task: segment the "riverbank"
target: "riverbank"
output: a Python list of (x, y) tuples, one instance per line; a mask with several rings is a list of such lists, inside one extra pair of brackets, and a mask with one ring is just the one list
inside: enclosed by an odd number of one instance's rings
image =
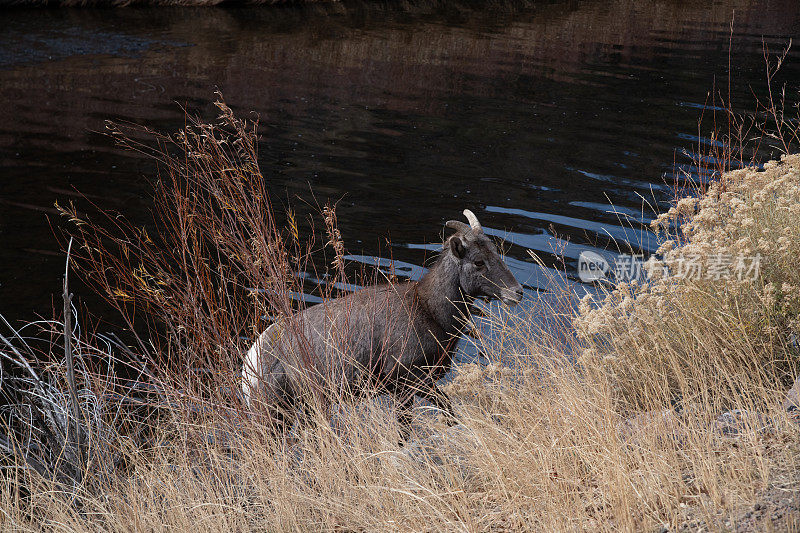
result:
[[(459, 425), (449, 429), (423, 405), (416, 410), (416, 436), (402, 447), (394, 411), (377, 397), (346, 400), (335, 410), (321, 402), (290, 435), (274, 437), (270, 420), (246, 411), (237, 398), (244, 338), (264, 328), (264, 316), (291, 309), (296, 272), (306, 250), (290, 211), (287, 227), (275, 227), (258, 163), (254, 124), (237, 120), (229, 108), (218, 101), (219, 123), (194, 122), (154, 150), (165, 172), (157, 199), (160, 233), (154, 236), (114, 215), (100, 224), (65, 206), (76, 241), (71, 254), (86, 279), (122, 311), (143, 310), (164, 326), (165, 334), (127, 345), (84, 327), (66, 335), (76, 359), (76, 377), (65, 373), (61, 360), (63, 326), (56, 322), (39, 324), (54, 364), (33, 369), (24, 364), (38, 357), (29, 331), (4, 335), (0, 350), (19, 370), (3, 389), (18, 406), (7, 418), (17, 440), (2, 438), (0, 444), (15, 460), (0, 475), (0, 528), (5, 530), (204, 531), (298, 530), (331, 531), (567, 531), (790, 530), (798, 528), (800, 431), (785, 397), (800, 363), (800, 272), (795, 267), (800, 248), (800, 156), (722, 175), (703, 190), (682, 199), (653, 223), (662, 240), (659, 258), (648, 261), (649, 282), (607, 284), (608, 290), (575, 306), (573, 293), (555, 291), (520, 315), (501, 313), (490, 318), (493, 337), (473, 340), (491, 365), (462, 365), (444, 388), (456, 403)], [(341, 257), (334, 212), (325, 210), (325, 230), (333, 255)], [(123, 146), (147, 151), (133, 136), (111, 129)]]

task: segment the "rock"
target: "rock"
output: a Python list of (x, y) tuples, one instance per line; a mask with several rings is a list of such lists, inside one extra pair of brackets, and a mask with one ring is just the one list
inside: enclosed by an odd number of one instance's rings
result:
[(771, 424), (767, 417), (758, 412), (739, 409), (735, 409), (720, 414), (714, 424), (714, 431), (720, 435), (727, 437), (736, 437), (748, 431), (763, 432), (770, 428)]
[(619, 426), (619, 430), (624, 440), (635, 440), (640, 439), (649, 435), (655, 435), (657, 439), (665, 438), (679, 440), (683, 438), (684, 432), (678, 416), (674, 410), (666, 408), (658, 411), (649, 411), (641, 413), (626, 420)]
[(788, 392), (784, 401), (783, 406), (792, 416), (796, 420), (800, 420), (800, 374), (795, 380), (793, 385)]
[(438, 466), (453, 465), (457, 467), (465, 478), (468, 474), (467, 457), (470, 451), (475, 449), (479, 444), (472, 431), (462, 424), (456, 424), (439, 432), (433, 433), (423, 438), (414, 440), (408, 443), (401, 451), (402, 456), (418, 464), (426, 466), (432, 464)]
[(228, 450), (234, 449), (234, 438), (227, 429), (213, 427), (202, 432), (201, 436), (207, 445), (212, 446), (217, 446), (223, 449)]

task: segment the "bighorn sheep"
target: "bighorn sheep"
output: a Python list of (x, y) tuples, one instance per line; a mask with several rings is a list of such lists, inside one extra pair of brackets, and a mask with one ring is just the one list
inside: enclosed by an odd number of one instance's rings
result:
[(419, 281), (372, 286), (340, 298), (316, 305), (274, 323), (263, 332), (246, 354), (243, 371), (243, 392), (249, 408), (264, 405), (281, 423), (302, 401), (309, 377), (325, 388), (344, 386), (357, 393), (368, 384), (376, 385), (397, 397), (400, 422), (405, 437), (410, 427), (410, 411), (414, 394), (425, 398), (453, 417), (450, 401), (436, 389), (436, 381), (447, 371), (457, 340), (462, 335), (475, 298), (497, 299), (514, 306), (522, 299), (523, 291), (472, 212), (465, 209), (464, 214), (470, 224), (451, 220), (445, 226), (457, 231), (446, 240), (443, 251), (433, 266)]

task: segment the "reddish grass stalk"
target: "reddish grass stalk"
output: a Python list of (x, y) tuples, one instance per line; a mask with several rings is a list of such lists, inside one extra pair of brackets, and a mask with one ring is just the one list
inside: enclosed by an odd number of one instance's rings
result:
[[(287, 230), (277, 225), (269, 196), (268, 183), (258, 167), (257, 120), (239, 120), (221, 98), (215, 103), (220, 113), (217, 122), (205, 123), (187, 115), (187, 124), (176, 135), (163, 135), (139, 126), (108, 124), (109, 132), (121, 146), (153, 158), (158, 164), (159, 180), (156, 184), (154, 216), (156, 233), (137, 227), (120, 215), (100, 209), (100, 222), (84, 219), (72, 205), (61, 209), (72, 223), (74, 237), (81, 246), (73, 253), (79, 273), (118, 310), (130, 329), (147, 332), (138, 342), (158, 359), (151, 362), (161, 378), (175, 390), (196, 400), (215, 398), (229, 402), (238, 376), (243, 344), (241, 338), (257, 336), (271, 320), (294, 313), (302, 306), (294, 296), (302, 292), (302, 283), (295, 273), (315, 270), (310, 258), (314, 245), (313, 221), (310, 236), (303, 242), (291, 210)], [(343, 250), (333, 208), (325, 208), (326, 225), (336, 257), (336, 280), (345, 282)], [(331, 284), (321, 292), (327, 297), (333, 289)], [(139, 139), (145, 134), (154, 143)]]

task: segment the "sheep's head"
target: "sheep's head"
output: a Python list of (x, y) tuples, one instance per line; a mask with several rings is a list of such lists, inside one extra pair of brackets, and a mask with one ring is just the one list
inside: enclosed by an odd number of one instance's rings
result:
[(469, 224), (453, 220), (447, 222), (446, 226), (457, 231), (447, 241), (444, 253), (450, 253), (459, 262), (459, 281), (461, 289), (466, 295), (477, 298), (498, 299), (509, 305), (515, 305), (521, 301), (523, 294), (522, 287), (508, 268), (493, 242), (485, 234), (475, 215), (469, 210), (463, 210)]

